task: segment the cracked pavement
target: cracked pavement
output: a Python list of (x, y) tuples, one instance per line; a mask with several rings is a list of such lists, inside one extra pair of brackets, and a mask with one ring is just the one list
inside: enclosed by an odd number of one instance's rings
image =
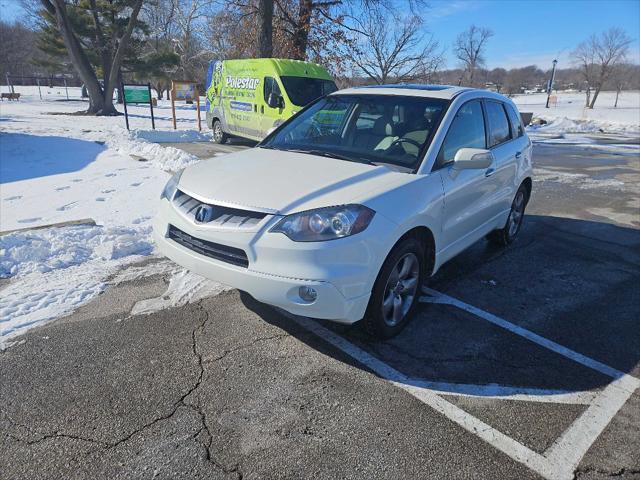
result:
[[(0, 353), (0, 479), (208, 479), (311, 478), (315, 479), (482, 478), (534, 479), (536, 474), (372, 372), (277, 311), (235, 291), (158, 313), (130, 316), (134, 303), (164, 294), (168, 279), (157, 276), (116, 285), (71, 315), (21, 336), (22, 343)], [(607, 209), (627, 214), (636, 190), (601, 191), (547, 181), (537, 183), (521, 238), (508, 250), (495, 249), (482, 241), (442, 268), (430, 286), (634, 376), (640, 377), (640, 231), (624, 217), (603, 218), (592, 212)], [(325, 326), (409, 377), (443, 382), (600, 392), (611, 379), (447, 305), (422, 305), (417, 319), (398, 337), (388, 342), (374, 342), (357, 327)], [(537, 452), (543, 452), (587, 409), (586, 405), (542, 403), (447, 395), (447, 400)], [(640, 478), (640, 393), (636, 391), (595, 441), (574, 472), (575, 479)], [(577, 161), (575, 148), (536, 147), (535, 156), (543, 166), (559, 164), (565, 151), (569, 169)], [(638, 170), (638, 158), (616, 157), (607, 161), (633, 164)]]

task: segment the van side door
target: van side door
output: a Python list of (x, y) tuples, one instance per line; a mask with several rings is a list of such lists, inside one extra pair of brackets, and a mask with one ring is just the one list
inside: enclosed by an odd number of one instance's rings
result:
[[(273, 77), (264, 77), (263, 86), (263, 97), (261, 100), (258, 113), (259, 115), (261, 137), (265, 137), (273, 127), (279, 125), (284, 108), (284, 98), (279, 84), (277, 79)], [(269, 98), (271, 94), (275, 98), (279, 98), (279, 104), (271, 106), (269, 104)]]
[(466, 248), (488, 232), (495, 210), (494, 200), (498, 195), (499, 185), (493, 173), (495, 162), (487, 168), (475, 169), (455, 169), (453, 161), (458, 150), (465, 148), (487, 149), (488, 136), (484, 110), (481, 98), (467, 101), (458, 109), (439, 151), (435, 167), (440, 175), (444, 191), (443, 214), (441, 225), (441, 255), (444, 262)]

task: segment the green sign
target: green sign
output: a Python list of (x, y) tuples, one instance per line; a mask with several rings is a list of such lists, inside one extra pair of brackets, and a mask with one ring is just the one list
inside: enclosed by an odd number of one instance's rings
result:
[(129, 103), (151, 103), (151, 97), (148, 85), (123, 85), (123, 90), (125, 101)]
[(153, 110), (153, 104), (151, 94), (151, 88), (149, 82), (147, 85), (131, 84), (129, 85), (121, 84), (121, 91), (123, 91), (125, 120), (127, 129), (130, 130), (127, 106), (128, 103), (139, 104), (148, 104), (150, 109), (152, 127), (155, 131), (155, 122)]

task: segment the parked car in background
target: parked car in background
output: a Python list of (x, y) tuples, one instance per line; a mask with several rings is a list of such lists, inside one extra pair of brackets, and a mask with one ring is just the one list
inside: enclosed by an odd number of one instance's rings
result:
[(484, 237), (502, 245), (508, 245), (517, 237), (532, 190), (532, 148), (515, 105), (508, 98), (488, 91), (444, 86), (394, 85), (341, 90), (318, 100), (272, 132), (258, 147), (193, 165), (173, 176), (164, 190), (154, 233), (160, 251), (181, 265), (204, 276), (247, 292), (257, 299), (298, 315), (349, 323), (361, 320), (373, 334), (386, 339), (400, 332), (414, 313), (423, 282), (454, 256)]
[(264, 58), (220, 61), (210, 62), (206, 80), (207, 90), (207, 124), (213, 131), (213, 140), (217, 143), (225, 143), (230, 135), (259, 140), (265, 137), (268, 133), (306, 105), (318, 98), (338, 90), (335, 83), (325, 68), (314, 63), (285, 59)]

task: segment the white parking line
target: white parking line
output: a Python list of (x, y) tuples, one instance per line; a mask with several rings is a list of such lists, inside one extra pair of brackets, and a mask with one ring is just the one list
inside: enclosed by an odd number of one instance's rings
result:
[[(287, 315), (304, 328), (312, 332), (370, 369), (378, 375), (421, 401), (515, 460), (527, 466), (549, 480), (573, 479), (573, 472), (587, 451), (640, 384), (640, 380), (489, 313), (431, 289), (424, 289), (428, 296), (420, 298), (422, 302), (446, 304), (460, 308), (550, 350), (616, 379), (600, 392), (572, 392), (531, 389), (494, 385), (477, 385), (455, 384), (412, 379), (338, 335), (312, 320)], [(487, 397), (503, 400), (516, 399), (530, 401), (546, 401), (560, 403), (590, 404), (589, 408), (542, 454), (534, 451), (458, 407), (439, 395), (461, 395)]]
[(473, 314), (500, 327), (512, 332), (574, 361), (613, 378), (618, 378), (627, 375), (623, 372), (588, 357), (534, 333), (529, 330), (507, 321), (490, 313), (442, 293), (436, 291), (428, 288), (422, 290), (430, 296), (421, 297), (420, 301), (424, 303), (434, 303), (451, 305)]
[(408, 379), (410, 383), (415, 386), (428, 389), (440, 395), (481, 397), (485, 399), (512, 400), (545, 403), (591, 405), (599, 393), (594, 391), (575, 392), (564, 390), (541, 389), (533, 388), (508, 386), (493, 384), (480, 385), (476, 384), (466, 384), (428, 381), (420, 379)]

